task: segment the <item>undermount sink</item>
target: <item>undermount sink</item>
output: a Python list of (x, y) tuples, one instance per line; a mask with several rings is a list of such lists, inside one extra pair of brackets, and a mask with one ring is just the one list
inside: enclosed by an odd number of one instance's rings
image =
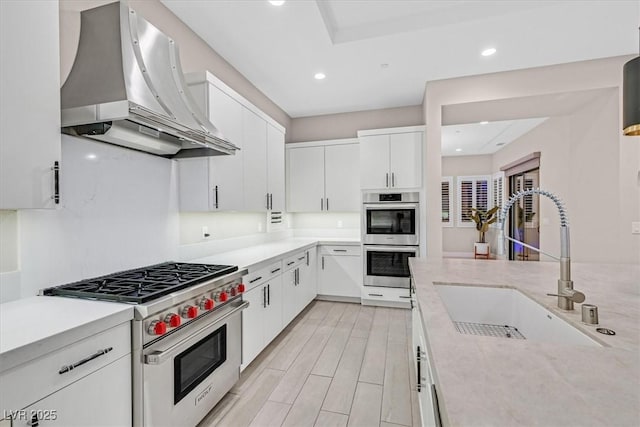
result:
[(459, 332), (480, 335), (497, 336), (514, 339), (518, 338), (534, 341), (572, 345), (602, 346), (599, 343), (577, 329), (516, 289), (492, 287), (437, 284), (435, 287), (450, 316)]

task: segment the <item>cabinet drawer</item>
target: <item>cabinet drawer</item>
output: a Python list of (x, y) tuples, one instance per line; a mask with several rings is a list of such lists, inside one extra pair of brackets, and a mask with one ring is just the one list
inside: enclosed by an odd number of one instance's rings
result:
[(300, 264), (304, 262), (306, 263), (307, 255), (306, 256), (306, 251), (302, 251), (302, 252), (297, 253), (288, 257), (284, 259), (283, 264), (283, 269), (286, 271), (291, 269), (294, 268)]
[(280, 260), (266, 266), (251, 272), (243, 277), (243, 282), (245, 285), (247, 291), (256, 287), (275, 276), (282, 273), (282, 261)]
[(131, 327), (129, 321), (109, 330), (87, 338), (61, 349), (5, 372), (0, 377), (0, 401), (3, 406), (0, 410), (14, 410), (21, 409), (70, 384), (88, 375), (131, 352)]
[(340, 255), (361, 256), (361, 245), (328, 245), (326, 246), (320, 246), (320, 255)]
[(362, 305), (376, 305), (407, 308), (410, 308), (411, 302), (410, 290), (406, 288), (395, 288), (379, 287), (363, 286), (361, 294)]

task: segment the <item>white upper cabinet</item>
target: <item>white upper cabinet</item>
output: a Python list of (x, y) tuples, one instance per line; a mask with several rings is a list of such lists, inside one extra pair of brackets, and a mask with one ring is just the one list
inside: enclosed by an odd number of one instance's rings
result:
[[(61, 158), (60, 113), (59, 20), (58, 2), (0, 1), (0, 50), (2, 54), (0, 67), (0, 209), (55, 208), (56, 172), (53, 167)], [(28, 25), (28, 35), (24, 32)]]
[(325, 147), (325, 194), (326, 210), (331, 211), (341, 212), (348, 211), (356, 212), (360, 210), (359, 161), (359, 144), (346, 144), (342, 145), (331, 145)]
[(423, 127), (411, 127), (409, 128), (401, 128), (361, 131), (358, 132), (360, 143), (360, 185), (362, 189), (399, 189), (418, 188), (422, 186), (422, 144), (424, 132)]
[(320, 146), (315, 147), (293, 148), (287, 148), (287, 211), (292, 212), (312, 212), (324, 210), (324, 147)]
[(254, 212), (267, 210), (268, 204), (267, 177), (267, 125), (266, 121), (247, 109), (243, 109), (243, 147), (244, 201), (244, 210)]
[(204, 159), (179, 159), (180, 211), (247, 211), (256, 212), (268, 210), (275, 201), (283, 208), (284, 182), (284, 129), (250, 103), (211, 74), (206, 72), (186, 74), (186, 78), (194, 98), (210, 120), (226, 138), (240, 148), (235, 155), (214, 156)]
[(344, 212), (349, 211), (356, 212), (360, 211), (359, 164), (359, 146), (356, 140), (334, 140), (317, 142), (290, 144), (286, 147), (287, 155), (287, 211), (292, 212), (317, 212), (325, 211)]
[(269, 199), (270, 209), (276, 211), (285, 211), (285, 139), (284, 134), (270, 124), (267, 124), (267, 186), (269, 194)]

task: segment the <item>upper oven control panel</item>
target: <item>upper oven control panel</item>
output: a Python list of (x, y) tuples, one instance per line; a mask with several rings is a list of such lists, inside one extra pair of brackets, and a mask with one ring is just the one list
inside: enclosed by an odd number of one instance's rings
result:
[(363, 194), (363, 203), (415, 203), (419, 202), (419, 192), (409, 192), (387, 193), (371, 192), (367, 192)]

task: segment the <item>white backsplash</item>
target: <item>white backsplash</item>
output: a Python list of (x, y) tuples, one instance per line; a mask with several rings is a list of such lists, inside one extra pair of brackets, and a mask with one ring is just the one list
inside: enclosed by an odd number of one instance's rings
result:
[(61, 204), (56, 210), (23, 210), (18, 212), (19, 225), (18, 230), (22, 297), (34, 295), (42, 288), (170, 260), (177, 259), (179, 238), (176, 167), (174, 161), (86, 139), (62, 135), (61, 182)]
[(287, 227), (293, 231), (293, 235), (297, 237), (340, 237), (357, 238), (361, 237), (360, 231), (361, 223), (360, 213), (348, 212), (331, 212), (327, 213), (291, 213), (286, 216)]

